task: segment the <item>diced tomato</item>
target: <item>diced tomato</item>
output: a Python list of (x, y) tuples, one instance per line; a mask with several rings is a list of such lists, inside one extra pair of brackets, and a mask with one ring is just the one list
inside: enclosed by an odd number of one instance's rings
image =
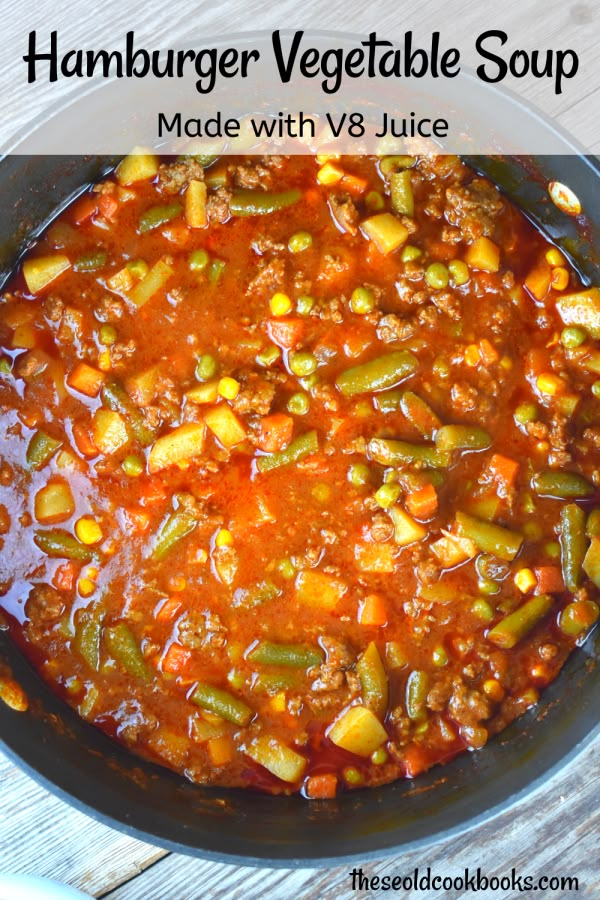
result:
[(76, 570), (75, 564), (70, 561), (59, 565), (55, 571), (52, 583), (55, 588), (60, 591), (69, 591), (73, 589), (75, 580)]
[(75, 423), (72, 428), (73, 438), (77, 448), (82, 455), (87, 458), (92, 458), (98, 455), (98, 450), (85, 426), (81, 423)]
[(98, 211), (101, 216), (107, 220), (112, 221), (116, 215), (119, 205), (117, 198), (115, 197), (113, 193), (105, 192), (101, 192), (98, 196)]
[(303, 320), (299, 318), (287, 317), (274, 318), (267, 321), (267, 331), (270, 338), (273, 342), (283, 349), (293, 349), (301, 340), (305, 331), (305, 324)]
[(266, 452), (277, 452), (285, 449), (291, 441), (293, 433), (293, 418), (282, 413), (276, 413), (271, 415), (263, 417), (260, 424), (260, 431), (258, 441), (258, 445), (260, 449)]
[(78, 200), (73, 207), (74, 222), (78, 225), (80, 225), (91, 218), (98, 210), (98, 204), (97, 195), (87, 194)]

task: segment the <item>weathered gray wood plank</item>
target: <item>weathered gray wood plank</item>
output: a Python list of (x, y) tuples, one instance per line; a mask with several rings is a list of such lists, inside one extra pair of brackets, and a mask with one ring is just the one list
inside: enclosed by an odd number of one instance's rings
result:
[[(424, 875), (429, 865), (436, 875), (461, 876), (467, 866), (473, 873), (479, 866), (488, 877), (510, 875), (513, 867), (521, 876), (530, 875), (537, 880), (541, 875), (576, 876), (580, 881), (579, 897), (596, 898), (600, 891), (600, 866), (597, 855), (598, 827), (597, 797), (600, 784), (600, 746), (595, 745), (528, 800), (487, 824), (450, 841), (441, 842), (429, 848), (361, 866), (366, 876), (411, 875), (417, 866)], [(173, 854), (138, 877), (110, 893), (105, 900), (165, 900), (176, 897), (191, 900), (225, 898), (233, 900), (280, 900), (293, 897), (297, 900), (347, 900), (354, 896), (349, 875), (355, 864), (347, 864), (331, 870), (308, 869), (294, 870), (254, 869), (228, 866), (187, 858)], [(400, 894), (407, 900), (447, 900), (469, 896), (469, 892), (436, 890), (426, 892), (413, 890)], [(517, 890), (496, 895), (508, 898), (524, 897)], [(372, 891), (359, 894), (363, 897), (382, 896), (381, 892)], [(548, 895), (565, 898), (572, 895), (564, 891)]]

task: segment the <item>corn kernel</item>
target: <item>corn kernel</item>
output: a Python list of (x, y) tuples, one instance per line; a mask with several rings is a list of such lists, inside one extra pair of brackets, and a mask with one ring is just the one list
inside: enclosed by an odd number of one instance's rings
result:
[(555, 248), (551, 248), (546, 252), (545, 257), (549, 265), (554, 266), (564, 266), (566, 263), (566, 259), (559, 249)]
[(221, 528), (216, 536), (215, 543), (217, 547), (232, 546), (234, 543), (233, 534), (227, 529)]
[(513, 363), (512, 359), (508, 356), (503, 356), (500, 361), (500, 365), (505, 371), (509, 371), (512, 367)]
[(98, 357), (98, 368), (102, 371), (106, 372), (111, 370), (112, 366), (110, 351), (107, 349), (101, 352)]
[(464, 355), (464, 360), (466, 364), (471, 367), (474, 367), (478, 365), (481, 359), (479, 347), (475, 344), (470, 344), (465, 348)]
[(316, 160), (321, 167), (323, 165), (331, 160), (339, 160), (340, 157), (339, 154), (325, 153), (316, 155)]
[(282, 691), (273, 696), (270, 701), (270, 704), (272, 711), (281, 713), (286, 711), (286, 694)]
[(558, 376), (551, 373), (542, 373), (537, 377), (536, 382), (537, 389), (541, 392), (551, 396), (555, 396), (564, 390), (566, 386), (564, 380)]
[(522, 568), (515, 574), (514, 581), (515, 585), (522, 593), (526, 593), (535, 587), (537, 583), (536, 577), (532, 570), (528, 568)]
[(273, 315), (277, 317), (287, 315), (292, 309), (292, 302), (286, 293), (277, 292), (272, 297), (270, 301), (270, 308)]
[(91, 596), (94, 592), (96, 588), (96, 584), (91, 580), (87, 578), (83, 577), (78, 580), (78, 591), (80, 595), (85, 598)]
[(562, 291), (566, 289), (569, 283), (569, 274), (567, 269), (563, 267), (557, 267), (552, 269), (551, 276), (551, 285), (555, 290)]
[(92, 545), (101, 541), (103, 536), (102, 529), (96, 520), (91, 517), (81, 517), (75, 524), (75, 532), (78, 539), (83, 543), (87, 545)]
[(344, 171), (332, 163), (328, 161), (317, 171), (317, 181), (322, 185), (329, 185), (338, 183), (344, 176)]
[(234, 400), (238, 395), (240, 388), (239, 382), (231, 377), (225, 376), (219, 380), (218, 387), (218, 392), (221, 397), (230, 400)]
[(504, 689), (502, 687), (499, 682), (494, 679), (488, 679), (483, 684), (483, 690), (486, 695), (496, 702), (501, 702), (505, 695)]

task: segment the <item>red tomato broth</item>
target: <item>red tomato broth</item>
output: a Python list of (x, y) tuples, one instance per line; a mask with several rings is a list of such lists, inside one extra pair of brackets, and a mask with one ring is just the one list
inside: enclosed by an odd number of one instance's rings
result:
[[(207, 228), (186, 225), (185, 197), (190, 181), (205, 178), (196, 162), (165, 163), (147, 178), (120, 184), (118, 175), (91, 190), (89, 196), (111, 197), (82, 219), (83, 198), (59, 217), (24, 260), (67, 255), (71, 268), (32, 291), (21, 268), (5, 291), (0, 309), (0, 340), (6, 362), (0, 380), (3, 440), (0, 509), (4, 511), (0, 598), (12, 634), (43, 675), (82, 715), (135, 751), (194, 780), (271, 791), (301, 790), (307, 777), (336, 774), (338, 789), (410, 777), (466, 748), (477, 749), (535, 702), (597, 615), (596, 586), (578, 561), (576, 591), (564, 590), (551, 567), (570, 565), (557, 557), (561, 509), (594, 507), (597, 478), (594, 433), (587, 433), (599, 400), (591, 390), (594, 376), (577, 364), (596, 344), (585, 332), (578, 352), (560, 343), (559, 290), (534, 299), (521, 287), (552, 246), (485, 181), (455, 158), (411, 161), (412, 217), (391, 204), (389, 175), (373, 159), (343, 158), (338, 165), (369, 184), (364, 196), (350, 200), (341, 186), (319, 184), (319, 164), (313, 158), (233, 159), (215, 163), (224, 186), (208, 188)], [(376, 461), (371, 438), (431, 446), (438, 427), (425, 440), (421, 419), (406, 415), (406, 392), (414, 392), (444, 424), (484, 428), (487, 446), (453, 449), (446, 465)], [(430, 547), (446, 533), (457, 534), (457, 512), (523, 536), (510, 561), (474, 546), (472, 557), (444, 568)], [(515, 574), (541, 569), (553, 593), (547, 609), (512, 647), (504, 648), (486, 635), (536, 595), (515, 585)], [(389, 388), (344, 393), (341, 374), (389, 354), (408, 351), (417, 361), (417, 370)], [(334, 744), (330, 729), (349, 709), (362, 706), (385, 727), (386, 739), (364, 756)], [(315, 431), (317, 445), (286, 465), (271, 468), (272, 454), (260, 450), (261, 421), (275, 414), (293, 418), (293, 442)], [(430, 263), (463, 260), (484, 234), (501, 252), (497, 272), (470, 265), (465, 284), (429, 285), (426, 275)], [(359, 225), (377, 213), (367, 207), (369, 191), (379, 191), (388, 212), (409, 231), (401, 246), (385, 254)], [(554, 499), (531, 489), (536, 472), (564, 470), (587, 478), (591, 490), (577, 498)], [(259, 199), (297, 187), (298, 201), (268, 214), (236, 217), (229, 206), (239, 188), (258, 192)], [(406, 517), (406, 498), (433, 484), (438, 502), (427, 505), (428, 519), (412, 519), (416, 539), (403, 543), (392, 513)], [(38, 518), (47, 485), (68, 485), (74, 509), (57, 520)], [(137, 309), (130, 298), (147, 271), (164, 259), (173, 272), (165, 284)], [(96, 397), (65, 387), (65, 380), (82, 360), (101, 374), (105, 386)], [(563, 373), (558, 395), (581, 395), (568, 417), (551, 394), (539, 394), (536, 372)], [(379, 595), (386, 612), (384, 625), (360, 625), (360, 608), (367, 595)], [(151, 209), (182, 201), (173, 219), (140, 234), (140, 224)], [(245, 437), (212, 431), (210, 411), (228, 408)], [(62, 444), (41, 463), (31, 463), (31, 440), (40, 432)], [(200, 684), (227, 694), (218, 716), (210, 704), (191, 701)], [(363, 654), (374, 643), (384, 674), (359, 676)], [(185, 393), (215, 381), (223, 392), (204, 402), (186, 400)], [(251, 662), (252, 651), (267, 642), (288, 662)], [(87, 544), (78, 537), (82, 519), (92, 519), (102, 530), (97, 544)], [(564, 607), (581, 616), (585, 627), (570, 630), (558, 626)], [(108, 280), (136, 260), (126, 289), (110, 289)], [(286, 769), (270, 768), (262, 738), (284, 756)], [(77, 271), (77, 258), (101, 254), (105, 258), (95, 271)], [(197, 426), (176, 463), (163, 465), (169, 453), (181, 453), (182, 426)], [(322, 587), (302, 598), (303, 573), (317, 573)], [(536, 416), (524, 425), (513, 418), (523, 403), (536, 403)], [(110, 422), (124, 442), (114, 449), (96, 422)], [(290, 252), (290, 236), (307, 231), (313, 241), (299, 252)], [(408, 684), (426, 684), (418, 708), (410, 709)], [(64, 550), (43, 550), (38, 533), (55, 535)], [(503, 481), (489, 462), (503, 456), (510, 481)], [(170, 434), (180, 434), (177, 451), (156, 448)], [(182, 533), (164, 550), (169, 521)], [(275, 293), (290, 299), (282, 315), (274, 311)], [(423, 251), (420, 257), (402, 262), (407, 244)], [(207, 251), (204, 269), (191, 263), (195, 251)], [(563, 294), (582, 291), (575, 272)], [(215, 373), (196, 377), (202, 359)], [(59, 572), (72, 552), (72, 576)], [(295, 664), (318, 653), (320, 664)], [(153, 454), (161, 461), (156, 472), (148, 467)]]

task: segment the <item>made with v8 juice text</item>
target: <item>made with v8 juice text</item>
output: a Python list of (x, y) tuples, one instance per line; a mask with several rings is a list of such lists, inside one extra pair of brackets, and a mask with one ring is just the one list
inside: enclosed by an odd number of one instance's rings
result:
[(597, 620), (600, 579), (600, 348), (600, 290), (583, 287), (559, 250), (548, 243), (494, 187), (454, 157), (253, 157), (161, 159), (138, 152), (61, 214), (24, 258), (4, 291), (0, 308), (0, 512), (2, 621), (47, 681), (85, 718), (135, 752), (199, 782), (329, 798), (341, 790), (414, 776), (466, 749), (476, 750), (529, 707)]

